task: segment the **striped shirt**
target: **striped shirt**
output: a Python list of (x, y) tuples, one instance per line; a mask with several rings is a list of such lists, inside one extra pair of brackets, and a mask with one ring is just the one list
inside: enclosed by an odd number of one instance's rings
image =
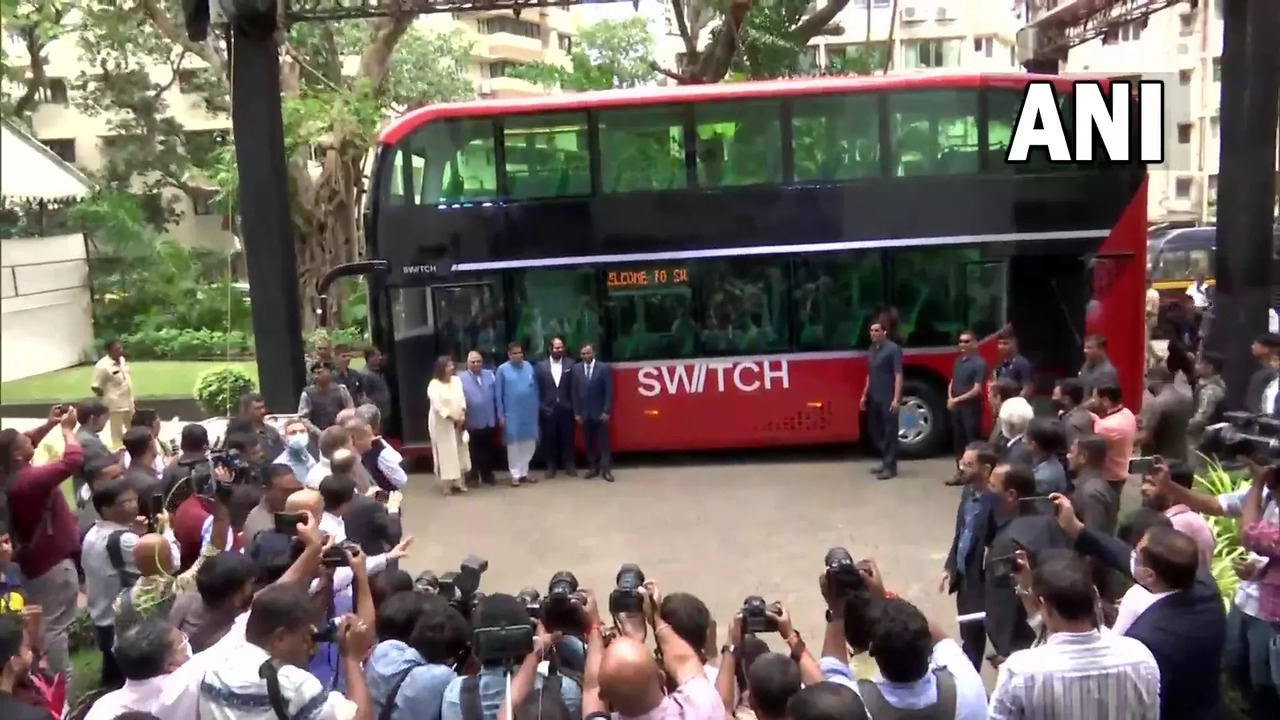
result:
[(1084, 633), (1055, 633), (1042, 645), (1013, 653), (1000, 667), (997, 684), (990, 701), (989, 716), (990, 720), (1158, 720), (1160, 680), (1158, 667), (1152, 654), (1139, 640), (1091, 630)]

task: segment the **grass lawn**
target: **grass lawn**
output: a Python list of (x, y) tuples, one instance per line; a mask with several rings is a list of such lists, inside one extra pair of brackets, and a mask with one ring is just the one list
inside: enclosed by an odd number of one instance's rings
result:
[[(149, 398), (192, 397), (196, 379), (204, 370), (229, 365), (239, 367), (256, 380), (257, 367), (255, 361), (138, 361), (130, 364), (136, 399)], [(77, 402), (89, 397), (93, 366), (83, 365), (0, 384), (0, 403)]]

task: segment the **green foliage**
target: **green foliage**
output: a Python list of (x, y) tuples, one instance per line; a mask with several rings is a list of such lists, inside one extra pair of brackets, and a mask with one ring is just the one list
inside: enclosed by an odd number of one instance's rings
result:
[[(1231, 564), (1248, 554), (1241, 544), (1238, 521), (1233, 518), (1218, 516), (1205, 517), (1213, 532), (1215, 543), (1212, 572), (1224, 599), (1227, 603), (1234, 597), (1239, 581)], [(1198, 490), (1215, 496), (1238, 491), (1247, 487), (1251, 481), (1248, 476), (1234, 475), (1224, 470), (1218, 463), (1210, 461), (1206, 473), (1196, 476), (1196, 485)]]
[(249, 333), (241, 331), (225, 332), (207, 329), (164, 328), (146, 330), (117, 336), (128, 349), (130, 357), (137, 360), (202, 360), (226, 358), (250, 358), (254, 353), (253, 336)]
[[(29, 125), (29, 114), (33, 110), (47, 79), (44, 71), (47, 60), (45, 51), (49, 43), (65, 34), (67, 16), (74, 5), (70, 0), (3, 0), (0, 4), (0, 21), (8, 42), (0, 43), (0, 116), (23, 125)], [(23, 48), (17, 53), (11, 52), (10, 42)]]
[(636, 87), (653, 83), (659, 78), (652, 65), (655, 41), (646, 17), (637, 15), (623, 20), (602, 20), (581, 28), (578, 40), (570, 56), (570, 67), (566, 68), (553, 63), (539, 62), (525, 64), (512, 70), (509, 75), (552, 88), (557, 87), (565, 91), (581, 91)]
[(740, 51), (735, 57), (731, 69), (751, 79), (786, 77), (813, 74), (818, 70), (809, 60), (808, 39), (797, 36), (792, 30), (807, 14), (810, 0), (782, 0), (769, 4), (754, 4), (744, 23)]
[(239, 368), (228, 366), (204, 371), (197, 379), (194, 391), (194, 396), (201, 408), (212, 415), (230, 416), (233, 409), (238, 405), (240, 397), (256, 390), (256, 385), (252, 377)]
[(248, 294), (234, 284), (228, 257), (206, 249), (185, 248), (159, 234), (131, 195), (107, 188), (75, 206), (69, 213), (74, 221), (88, 230), (91, 243), (90, 271), (95, 327), (98, 336), (127, 336), (173, 329), (192, 329), (245, 334), (250, 333), (250, 312)]

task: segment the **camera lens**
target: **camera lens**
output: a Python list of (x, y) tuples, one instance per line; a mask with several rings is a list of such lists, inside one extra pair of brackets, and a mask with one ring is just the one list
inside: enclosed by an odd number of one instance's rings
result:
[(566, 596), (570, 595), (578, 590), (579, 584), (577, 579), (570, 571), (559, 571), (553, 575), (549, 583), (548, 590), (548, 596)]
[(852, 566), (853, 562), (852, 557), (848, 550), (842, 547), (834, 547), (829, 549), (824, 557), (824, 562), (825, 566), (830, 567), (847, 564)]

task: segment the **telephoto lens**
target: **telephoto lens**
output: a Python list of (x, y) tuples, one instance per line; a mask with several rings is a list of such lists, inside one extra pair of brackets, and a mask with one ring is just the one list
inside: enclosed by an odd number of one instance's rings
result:
[(638, 565), (630, 563), (623, 565), (617, 573), (615, 587), (609, 597), (609, 610), (612, 615), (618, 615), (626, 613), (639, 613), (643, 611), (643, 587), (645, 580), (644, 574)]

